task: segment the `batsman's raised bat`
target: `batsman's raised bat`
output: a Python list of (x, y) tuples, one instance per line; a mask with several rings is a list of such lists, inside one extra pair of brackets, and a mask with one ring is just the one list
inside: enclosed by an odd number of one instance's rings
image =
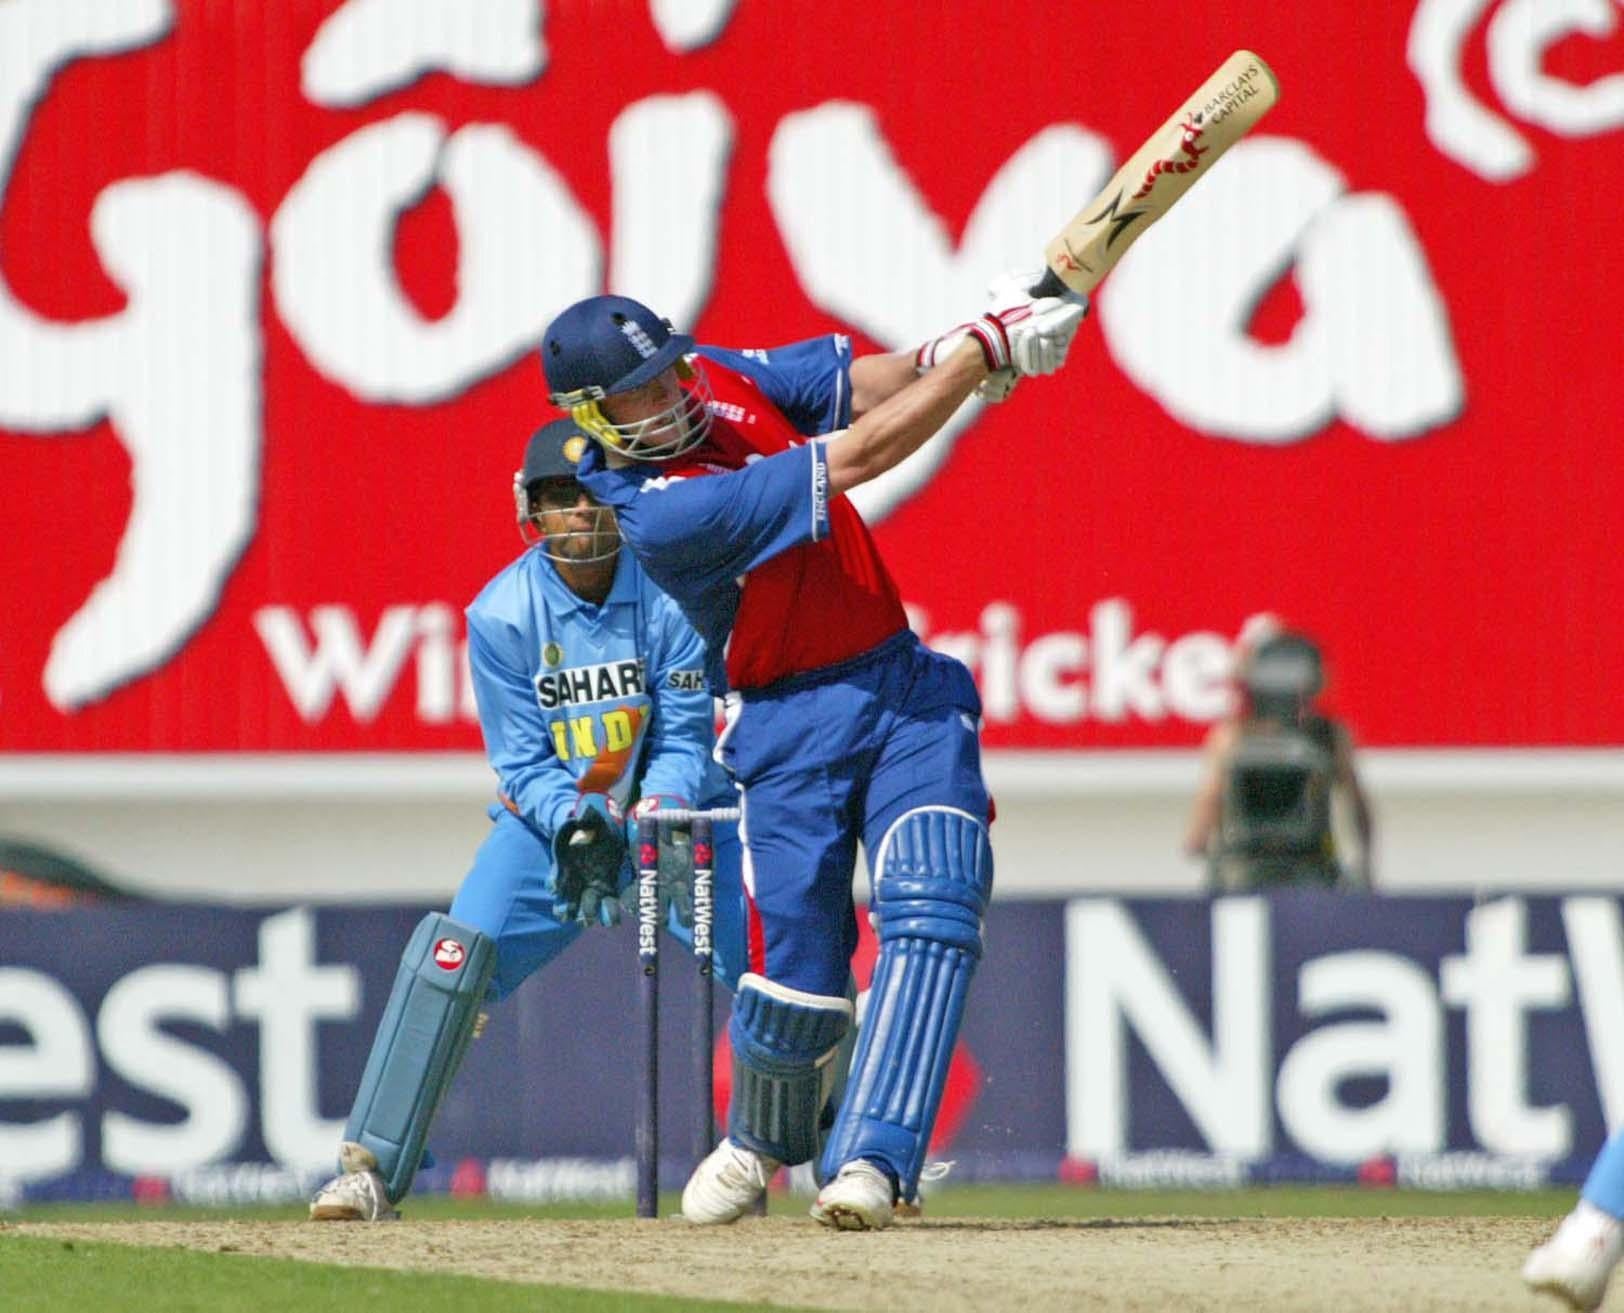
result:
[(1232, 54), (1119, 169), (1104, 189), (1063, 228), (1046, 249), (1047, 270), (1033, 295), (1060, 295), (1067, 288), (1082, 295), (1091, 292), (1148, 226), (1163, 215), (1242, 136), (1276, 103), (1280, 91), (1274, 74), (1260, 57), (1243, 49)]

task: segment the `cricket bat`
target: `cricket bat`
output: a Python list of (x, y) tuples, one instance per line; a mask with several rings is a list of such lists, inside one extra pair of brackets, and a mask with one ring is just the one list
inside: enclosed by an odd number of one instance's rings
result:
[(1247, 50), (1233, 53), (1118, 170), (1104, 189), (1065, 226), (1046, 248), (1047, 271), (1031, 292), (1035, 296), (1061, 296), (1066, 289), (1085, 295), (1094, 289), (1139, 236), (1210, 170), (1214, 163), (1276, 103), (1279, 95), (1278, 81), (1265, 62)]

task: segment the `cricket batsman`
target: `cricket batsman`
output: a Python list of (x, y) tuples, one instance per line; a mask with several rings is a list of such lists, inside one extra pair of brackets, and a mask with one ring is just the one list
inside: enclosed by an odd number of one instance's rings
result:
[[(729, 1223), (750, 1209), (780, 1165), (820, 1160), (815, 1219), (839, 1230), (888, 1226), (898, 1198), (913, 1199), (980, 951), (981, 921), (994, 875), (987, 831), (993, 811), (979, 765), (979, 698), (967, 667), (924, 646), (908, 628), (897, 589), (846, 492), (892, 468), (925, 443), (972, 393), (1001, 400), (1021, 377), (1058, 370), (1087, 308), (1081, 295), (1032, 296), (1036, 274), (1000, 283), (989, 311), (908, 353), (856, 355), (840, 334), (766, 350), (732, 351), (697, 345), (635, 299), (598, 295), (569, 307), (546, 329), (540, 354), (550, 396), (595, 442), (581, 462), (581, 482), (617, 516), (622, 534), (654, 582), (674, 598), (704, 641), (707, 678), (726, 706), (719, 753), (739, 791), (744, 879), (749, 896), (749, 971), (739, 980), (729, 1025), (734, 1064), (728, 1134), (686, 1183), (682, 1211), (696, 1224)], [(880, 948), (845, 1096), (833, 1107), (841, 1042), (855, 1023), (847, 985), (857, 934), (852, 884), (858, 842), (867, 855)]]

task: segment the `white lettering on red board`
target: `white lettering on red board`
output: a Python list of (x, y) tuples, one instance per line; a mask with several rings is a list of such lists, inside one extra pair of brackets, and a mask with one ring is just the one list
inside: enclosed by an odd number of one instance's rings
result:
[[(133, 501), (112, 566), (57, 633), (40, 680), (51, 704), (67, 715), (166, 665), (210, 616), (258, 526), (265, 329), (275, 313), (316, 371), (365, 403), (425, 406), (448, 402), (516, 362), (559, 308), (603, 285), (602, 240), (562, 174), (506, 124), (449, 125), (431, 114), (409, 110), (358, 128), (313, 159), (265, 227), (244, 196), (224, 183), (187, 170), (112, 182), (92, 204), (91, 241), (128, 304), (120, 314), (77, 324), (49, 320), (19, 303), (0, 278), (0, 358), (30, 365), (0, 372), (0, 428), (66, 439), (106, 418), (131, 457)], [(1098, 326), (1121, 369), (1186, 425), (1217, 437), (1262, 444), (1303, 441), (1338, 418), (1380, 440), (1417, 436), (1457, 415), (1464, 393), (1445, 308), (1402, 207), (1381, 193), (1346, 195), (1340, 175), (1309, 146), (1282, 138), (1241, 143), (1223, 169), (1130, 253), (1102, 298)], [(783, 117), (769, 145), (768, 197), (797, 278), (814, 304), (892, 349), (911, 346), (980, 303), (985, 278), (1028, 257), (1114, 165), (1114, 149), (1073, 123), (1043, 128), (992, 177), (958, 245), (886, 144), (871, 106), (833, 101)], [(733, 137), (733, 111), (719, 95), (701, 90), (628, 104), (609, 130), (613, 187), (608, 286), (653, 302), (680, 324), (696, 321), (710, 296)], [(303, 94), (321, 106), (353, 106), (409, 87), (425, 71), (507, 86), (544, 76), (543, 6), (492, 0), (475, 22), (448, 0), (352, 0), (322, 24), (303, 67)], [(0, 21), (0, 204), (34, 111), (68, 63), (142, 50), (171, 36), (177, 11), (167, 0), (10, 0)], [(450, 197), (458, 238), (458, 299), (445, 317), (429, 322), (399, 293), (390, 264), (395, 220), (434, 184)], [(972, 402), (933, 442), (855, 498), (873, 522), (925, 487), (980, 409)], [(1256, 301), (1295, 265), (1306, 313), (1288, 342), (1267, 346), (1247, 339), (1233, 306)], [(721, 33), (732, 3), (655, 3), (649, 11), (669, 51), (695, 50)], [(1277, 221), (1253, 226), (1203, 222), (1223, 180), (1265, 179)], [(1129, 672), (1096, 699), (1101, 714), (1140, 714), (1178, 699)], [(1164, 279), (1207, 289), (1177, 317), (1153, 314)], [(1039, 687), (1073, 658), (1059, 638), (1031, 658)], [(270, 305), (257, 296), (268, 245), (273, 256)], [(1216, 264), (1232, 271), (1218, 286), (1198, 279)], [(1249, 233), (1244, 253), (1228, 248), (1236, 233)], [(1385, 331), (1358, 331), (1376, 313)]]
[[(985, 604), (971, 630), (933, 629), (927, 611), (909, 606), (910, 621), (928, 644), (965, 662), (978, 682), (988, 724), (1007, 724), (1029, 719), (1048, 724), (1212, 722), (1229, 713), (1234, 640), (1208, 629), (1168, 635), (1136, 626), (1132, 605), (1124, 598), (1106, 598), (1091, 604), (1081, 626), (1030, 633), (1018, 606), (1004, 600)], [(255, 612), (253, 625), (282, 687), (301, 719), (310, 725), (324, 721), (340, 703), (357, 722), (375, 721), (409, 681), (415, 682), (414, 716), (419, 723), (437, 725), (477, 719), (461, 613), (444, 602), (387, 605), (369, 626), (352, 607), (336, 604), (313, 607), (306, 614), (286, 606), (266, 606)]]

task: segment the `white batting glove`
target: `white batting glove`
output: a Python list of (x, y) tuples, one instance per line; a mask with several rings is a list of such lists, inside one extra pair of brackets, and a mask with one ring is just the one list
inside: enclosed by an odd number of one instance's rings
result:
[(958, 325), (921, 346), (915, 354), (915, 369), (921, 375), (950, 354), (968, 335), (979, 343), (990, 374), (975, 392), (981, 400), (995, 402), (1007, 399), (1019, 377), (1052, 373), (1060, 368), (1089, 305), (1086, 298), (1068, 291), (1064, 297), (1033, 298), (1028, 289), (1042, 278), (1042, 271), (1005, 274), (988, 288), (993, 309), (973, 322)]
[(1009, 365), (1022, 377), (1053, 373), (1061, 367), (1090, 305), (1086, 297), (1068, 290), (1062, 297), (1033, 297), (1029, 289), (1041, 280), (1044, 270), (1016, 271), (1001, 276), (989, 285), (989, 300), (996, 309), (976, 322), (995, 320), (1003, 329), (1008, 342), (1008, 360), (1000, 360), (993, 368)]
[(918, 375), (923, 375), (941, 361), (947, 359), (964, 339), (970, 326), (967, 322), (958, 325), (939, 336), (922, 344), (915, 353), (915, 370)]
[[(969, 325), (962, 325), (923, 345), (916, 354), (916, 372), (922, 375), (940, 359), (945, 359), (965, 338), (969, 329)], [(1012, 366), (1006, 366), (989, 373), (974, 390), (972, 395), (982, 403), (994, 404), (1003, 402), (1012, 394), (1019, 377)]]

